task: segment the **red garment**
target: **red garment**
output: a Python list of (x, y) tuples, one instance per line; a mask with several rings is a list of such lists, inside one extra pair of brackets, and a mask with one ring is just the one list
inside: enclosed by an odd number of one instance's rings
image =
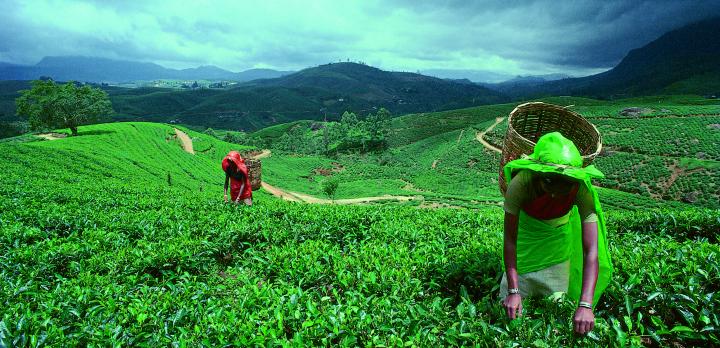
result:
[(240, 180), (236, 179), (232, 176), (230, 176), (231, 197), (232, 200), (236, 200), (239, 194), (241, 200), (248, 198), (252, 198), (252, 190), (250, 182), (249, 173), (248, 169), (240, 154), (236, 151), (230, 151), (222, 161), (222, 165), (223, 171), (226, 171), (229, 165), (229, 161), (232, 161), (244, 177), (245, 185), (242, 192), (239, 192), (243, 184)]
[(536, 219), (543, 220), (553, 219), (563, 216), (569, 212), (575, 203), (576, 196), (579, 188), (579, 184), (575, 184), (570, 193), (563, 195), (556, 195), (554, 198), (550, 193), (545, 193), (539, 197), (523, 206), (523, 209), (527, 214)]

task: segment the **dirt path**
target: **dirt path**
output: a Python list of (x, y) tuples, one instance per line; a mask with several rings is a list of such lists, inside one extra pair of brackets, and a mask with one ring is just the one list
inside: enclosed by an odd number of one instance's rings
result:
[(420, 196), (396, 196), (390, 195), (344, 199), (333, 200), (315, 197), (310, 195), (289, 191), (287, 191), (271, 185), (265, 182), (262, 182), (262, 187), (267, 191), (275, 196), (289, 201), (300, 202), (315, 204), (339, 204), (343, 205), (368, 203), (378, 201), (392, 200), (399, 201), (409, 201), (423, 198)]
[(271, 155), (271, 151), (267, 149), (263, 150), (262, 151), (262, 152), (256, 155), (251, 157), (253, 159), (260, 159), (268, 157), (272, 156)]
[(499, 152), (497, 153), (502, 153), (502, 150), (485, 141), (484, 136), (484, 135), (492, 130), (500, 123), (506, 118), (504, 117), (497, 117), (494, 123), (486, 129), (483, 131), (477, 133), (476, 138), (484, 147), (492, 151)]
[(262, 182), (261, 184), (263, 189), (277, 197), (290, 201), (300, 202), (301, 200), (293, 195), (287, 192), (266, 183), (267, 182)]
[(643, 119), (666, 118), (680, 118), (701, 117), (714, 116), (718, 116), (718, 114), (714, 114), (698, 114), (676, 115), (665, 115), (649, 116), (629, 117), (607, 116), (588, 117), (589, 120), (593, 120), (597, 119), (602, 120), (629, 120), (627, 119), (634, 120)]
[(661, 193), (658, 195), (660, 198), (666, 195), (671, 187), (674, 183), (680, 176), (684, 176), (704, 171), (704, 168), (697, 168), (690, 170), (686, 170), (682, 168), (675, 163), (667, 168), (672, 172), (668, 180), (664, 182), (659, 183), (659, 188), (661, 189)]
[(461, 140), (464, 133), (464, 130), (466, 129), (462, 129), (457, 139), (456, 144), (459, 144)]
[(59, 133), (41, 133), (43, 134), (38, 134), (35, 136), (49, 140), (56, 140), (64, 138), (68, 137), (67, 136), (67, 134)]
[(191, 138), (184, 132), (176, 128), (174, 128), (174, 130), (178, 138), (181, 142), (182, 148), (187, 152), (191, 154), (195, 154)]

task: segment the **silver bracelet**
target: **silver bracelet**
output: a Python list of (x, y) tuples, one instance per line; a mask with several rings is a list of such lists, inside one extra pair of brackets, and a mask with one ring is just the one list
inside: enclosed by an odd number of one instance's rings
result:
[(591, 310), (593, 309), (591, 303), (583, 301), (579, 301), (578, 306), (578, 307), (582, 307), (587, 308)]
[(508, 290), (508, 294), (519, 294), (519, 288), (509, 288)]

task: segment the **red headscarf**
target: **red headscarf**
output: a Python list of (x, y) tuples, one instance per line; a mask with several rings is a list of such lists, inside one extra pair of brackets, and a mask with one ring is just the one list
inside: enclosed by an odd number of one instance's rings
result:
[(244, 160), (241, 156), (239, 152), (235, 151), (230, 151), (225, 157), (222, 161), (222, 167), (223, 171), (227, 171), (229, 165), (229, 161), (232, 161), (238, 169), (240, 171), (248, 178), (248, 170)]

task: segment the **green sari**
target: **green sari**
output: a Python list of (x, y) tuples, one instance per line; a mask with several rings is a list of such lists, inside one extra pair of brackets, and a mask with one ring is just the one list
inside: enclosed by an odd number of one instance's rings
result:
[[(567, 293), (570, 299), (579, 300), (581, 294), (583, 277), (583, 266), (582, 223), (576, 206), (569, 213), (569, 222), (557, 227), (553, 227), (543, 221), (531, 217), (521, 211), (519, 218), (517, 245), (517, 266), (519, 275), (540, 270), (570, 260), (569, 283)], [(582, 168), (578, 164), (577, 159), (573, 159), (575, 166), (567, 164), (554, 164), (561, 160), (554, 161), (548, 157), (562, 152), (557, 150), (542, 152), (538, 151), (541, 141), (536, 146), (536, 153), (507, 163), (503, 169), (508, 185), (514, 172), (524, 169), (528, 169), (537, 172), (557, 173), (574, 178), (586, 186), (592, 195), (597, 217), (598, 233), (597, 237), (598, 247), (598, 277), (595, 289), (593, 304), (597, 303), (601, 295), (609, 284), (613, 272), (606, 235), (606, 223), (597, 192), (591, 182), (592, 178), (604, 177), (604, 175), (592, 165)], [(541, 156), (545, 155), (544, 161), (538, 159), (537, 152)], [(567, 140), (563, 138), (550, 140), (560, 142)], [(554, 136), (560, 133), (549, 133)]]

